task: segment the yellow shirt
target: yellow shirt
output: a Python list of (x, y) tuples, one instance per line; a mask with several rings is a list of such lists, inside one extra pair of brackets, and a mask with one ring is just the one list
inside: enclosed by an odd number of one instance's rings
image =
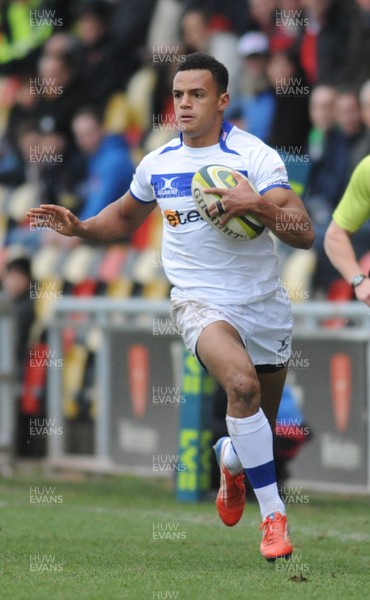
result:
[[(53, 31), (53, 23), (61, 25), (62, 20), (57, 18), (56, 11), (49, 7), (49, 9), (43, 8), (42, 0), (27, 0), (26, 2), (22, 1), (16, 1), (8, 3), (8, 7), (5, 9), (7, 13), (8, 23), (11, 33), (9, 38), (4, 32), (0, 33), (0, 63), (7, 63), (13, 60), (24, 58), (31, 50), (40, 46), (49, 38)], [(0, 15), (0, 26), (4, 27), (1, 14)]]
[(334, 212), (333, 217), (334, 221), (342, 228), (352, 233), (356, 232), (370, 216), (370, 154), (358, 164), (353, 173), (344, 194)]

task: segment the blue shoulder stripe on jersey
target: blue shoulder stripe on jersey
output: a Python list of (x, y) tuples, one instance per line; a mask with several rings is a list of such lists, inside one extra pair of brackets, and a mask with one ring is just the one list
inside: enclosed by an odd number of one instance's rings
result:
[(290, 185), (289, 184), (277, 183), (278, 184), (273, 184), (267, 187), (260, 191), (258, 192), (261, 194), (263, 194), (271, 189), (276, 188), (292, 189)]
[(231, 149), (226, 145), (226, 141), (229, 134), (233, 128), (234, 126), (229, 122), (225, 120), (224, 120), (222, 124), (222, 132), (221, 134), (219, 144), (220, 142), (220, 147), (224, 152), (234, 154), (241, 156), (241, 154)]
[(157, 201), (154, 199), (150, 201), (145, 201), (139, 198), (133, 193), (131, 188), (129, 189), (130, 193), (134, 199), (138, 202), (142, 204), (149, 204)]
[(171, 151), (176, 150), (182, 147), (183, 143), (182, 132), (180, 132), (179, 139), (180, 139), (180, 143), (176, 146), (167, 146), (159, 153), (162, 154)]

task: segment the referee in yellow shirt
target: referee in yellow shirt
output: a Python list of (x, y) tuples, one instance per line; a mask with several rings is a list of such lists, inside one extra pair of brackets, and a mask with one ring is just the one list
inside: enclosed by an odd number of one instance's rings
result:
[(356, 167), (343, 196), (333, 214), (332, 220), (327, 230), (324, 241), (324, 248), (329, 259), (334, 266), (353, 287), (357, 299), (364, 302), (370, 306), (370, 281), (369, 274), (362, 273), (351, 242), (351, 235), (360, 229), (363, 224), (370, 218), (370, 155), (368, 155)]

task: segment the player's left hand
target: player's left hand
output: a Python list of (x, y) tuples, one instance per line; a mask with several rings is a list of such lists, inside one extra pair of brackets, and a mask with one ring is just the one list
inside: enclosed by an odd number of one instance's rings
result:
[(260, 199), (260, 195), (253, 190), (246, 179), (234, 170), (232, 174), (238, 183), (236, 186), (230, 189), (220, 188), (208, 188), (203, 191), (207, 194), (216, 194), (220, 196), (219, 202), (215, 202), (209, 206), (208, 211), (211, 217), (217, 216), (223, 210), (224, 212), (220, 222), (224, 226), (231, 217), (243, 216), (247, 213), (253, 215), (253, 210), (256, 204)]

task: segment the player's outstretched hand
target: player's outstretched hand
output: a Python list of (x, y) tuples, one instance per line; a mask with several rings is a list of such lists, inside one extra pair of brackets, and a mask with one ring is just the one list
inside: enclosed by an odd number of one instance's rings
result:
[(70, 210), (56, 205), (48, 204), (43, 204), (39, 207), (30, 209), (27, 214), (27, 216), (30, 220), (31, 229), (52, 229), (61, 234), (69, 237), (76, 236), (79, 234), (81, 222)]

